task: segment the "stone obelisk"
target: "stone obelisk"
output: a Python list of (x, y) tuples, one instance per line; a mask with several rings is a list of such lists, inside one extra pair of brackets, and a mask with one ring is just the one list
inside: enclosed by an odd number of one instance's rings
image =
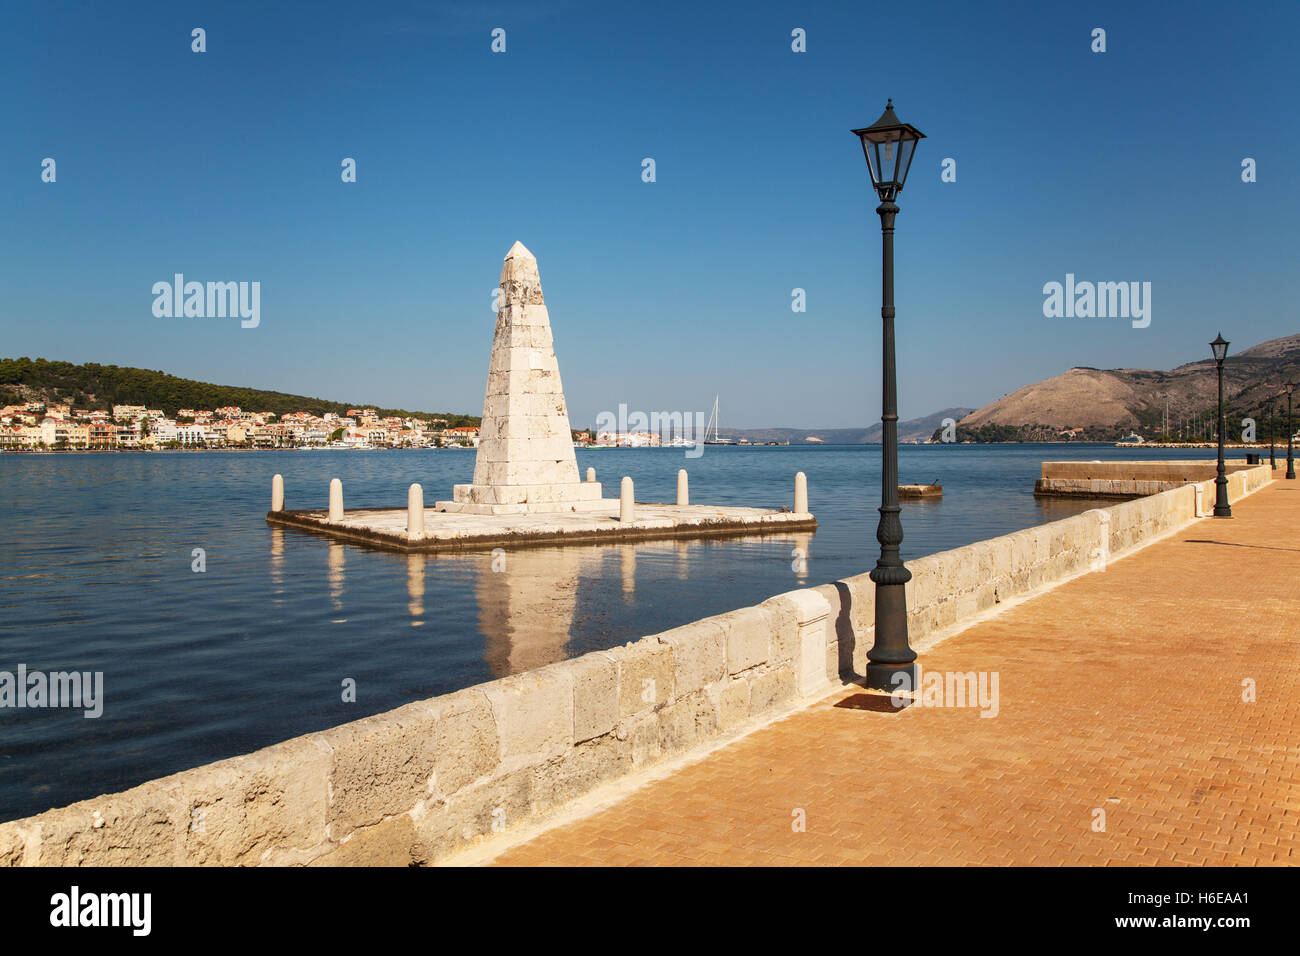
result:
[(437, 510), (474, 514), (513, 514), (588, 511), (603, 508), (600, 483), (580, 481), (547, 309), (544, 303), (536, 258), (518, 241), (507, 253), (501, 275), (499, 305), (491, 354), (479, 442), (472, 484), (454, 486), (453, 501), (436, 503)]

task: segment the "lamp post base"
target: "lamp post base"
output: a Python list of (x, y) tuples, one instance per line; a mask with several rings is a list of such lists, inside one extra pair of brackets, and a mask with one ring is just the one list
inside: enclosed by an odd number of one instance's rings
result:
[(1213, 512), (1213, 517), (1232, 517), (1227, 486), (1227, 479), (1223, 472), (1222, 451), (1220, 451), (1219, 475), (1216, 479), (1216, 494)]
[(896, 664), (884, 664), (868, 663), (866, 670), (866, 688), (885, 691), (892, 693), (899, 691), (909, 693), (916, 690), (916, 663)]

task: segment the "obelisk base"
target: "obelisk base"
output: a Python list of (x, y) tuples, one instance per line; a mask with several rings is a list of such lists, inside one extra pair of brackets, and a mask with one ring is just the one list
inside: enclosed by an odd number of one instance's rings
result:
[(576, 482), (559, 484), (499, 486), (475, 485), (454, 485), (453, 501), (439, 501), (434, 505), (437, 511), (450, 513), (493, 515), (582, 512), (599, 510), (607, 506), (602, 497), (602, 485), (598, 482)]

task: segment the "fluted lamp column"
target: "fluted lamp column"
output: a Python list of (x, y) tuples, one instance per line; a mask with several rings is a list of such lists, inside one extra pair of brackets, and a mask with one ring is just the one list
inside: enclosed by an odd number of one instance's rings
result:
[(925, 136), (913, 126), (899, 122), (890, 99), (882, 116), (872, 126), (851, 131), (860, 138), (873, 186), (881, 202), (876, 211), (880, 217), (882, 233), (882, 334), (883, 338), (882, 417), (882, 500), (876, 537), (881, 547), (879, 560), (869, 576), (875, 585), (875, 617), (874, 644), (867, 654), (867, 686), (876, 690), (914, 690), (916, 653), (909, 645), (905, 586), (912, 576), (901, 560), (900, 546), (903, 539), (898, 492), (898, 470), (897, 397), (894, 323), (894, 224), (899, 208), (894, 201), (903, 187), (918, 141)]
[(1215, 481), (1215, 502), (1213, 514), (1216, 518), (1228, 518), (1232, 517), (1228, 494), (1224, 449), (1224, 429), (1225, 423), (1223, 401), (1223, 366), (1229, 344), (1219, 333), (1210, 344), (1216, 364), (1218, 384), (1217, 429), (1217, 471)]
[(1283, 390), (1287, 397), (1287, 468), (1284, 479), (1292, 480), (1296, 478), (1294, 459), (1293, 441), (1294, 429), (1292, 418), (1292, 397), (1295, 387), (1295, 383), (1288, 383), (1283, 386)]

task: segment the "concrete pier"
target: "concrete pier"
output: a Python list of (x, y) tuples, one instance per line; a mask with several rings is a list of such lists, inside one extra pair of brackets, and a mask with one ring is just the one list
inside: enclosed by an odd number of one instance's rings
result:
[(631, 520), (623, 520), (622, 499), (606, 499), (601, 511), (550, 514), (485, 516), (444, 513), (427, 506), (423, 512), (423, 537), (413, 541), (408, 532), (411, 520), (410, 509), (351, 509), (335, 521), (326, 510), (290, 510), (268, 513), (266, 519), (270, 525), (321, 534), (333, 540), (362, 543), (384, 550), (425, 553), (486, 551), (496, 547), (519, 548), (553, 545), (587, 545), (621, 541), (711, 537), (716, 538), (815, 531), (818, 522), (812, 515), (765, 508), (635, 503)]
[[(1041, 463), (1041, 476), (1035, 484), (1034, 493), (1036, 497), (1059, 497), (1133, 499), (1159, 493), (1191, 483), (1212, 480), (1217, 474), (1217, 461), (1059, 461)], [(1252, 467), (1243, 459), (1225, 460), (1225, 471), (1229, 474)]]

